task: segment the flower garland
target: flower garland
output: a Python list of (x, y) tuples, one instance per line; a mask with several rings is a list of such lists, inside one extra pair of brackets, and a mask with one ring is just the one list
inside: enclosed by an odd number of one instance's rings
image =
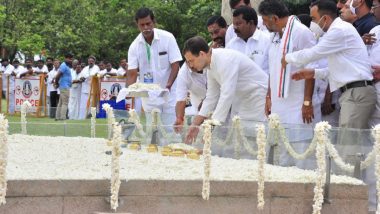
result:
[(122, 137), (122, 133), (121, 126), (114, 123), (113, 126), (113, 131), (112, 148), (112, 152), (111, 173), (111, 199), (110, 201), (112, 210), (116, 210), (118, 206), (118, 197), (120, 185), (120, 176), (119, 171), (120, 173), (120, 167), (119, 158), (121, 154), (120, 143), (121, 145)]
[[(235, 153), (237, 148), (238, 150), (239, 148), (238, 152), (239, 150), (240, 152), (240, 145), (242, 141), (244, 147), (247, 151), (249, 153), (254, 156), (258, 155), (257, 154), (257, 151), (256, 151), (252, 148), (244, 134), (244, 132), (241, 126), (241, 121), (240, 117), (236, 116), (233, 119), (234, 129), (236, 132), (236, 138), (237, 138), (235, 146)], [(237, 143), (239, 146), (238, 148), (236, 145)]]
[(217, 121), (211, 120), (206, 120), (202, 126), (204, 130), (203, 140), (204, 142), (203, 152), (204, 166), (204, 173), (202, 189), (202, 198), (205, 200), (209, 200), (210, 192), (210, 178), (211, 158), (211, 151), (212, 131), (212, 126), (219, 125), (221, 124)]
[(27, 135), (25, 134), (27, 134), (27, 130), (26, 123), (27, 125), (26, 115), (29, 108), (32, 107), (31, 103), (29, 101), (25, 101), (21, 106), (21, 134)]
[(314, 200), (313, 209), (313, 214), (320, 214), (322, 209), (322, 206), (324, 198), (323, 194), (326, 176), (326, 164), (325, 155), (326, 149), (327, 133), (330, 128), (331, 130), (331, 126), (326, 122), (320, 122), (316, 125), (315, 132), (315, 136), (317, 141), (316, 154), (318, 169), (317, 168), (316, 184), (314, 188), (314, 197), (313, 202)]
[(257, 194), (258, 202), (258, 206), (257, 204), (258, 209), (263, 210), (265, 204), (264, 197), (264, 192), (265, 172), (266, 152), (265, 150), (266, 144), (265, 126), (261, 124), (256, 127), (257, 131), (257, 138), (256, 142), (258, 146), (258, 152), (257, 156), (258, 162), (258, 190)]
[(108, 133), (109, 140), (111, 137), (112, 129), (112, 125), (116, 122), (114, 114), (113, 109), (108, 103), (104, 103), (102, 106), (102, 108), (106, 111), (107, 117)]
[(156, 128), (160, 130), (160, 132), (162, 135), (164, 139), (176, 139), (176, 138), (173, 134), (175, 133), (170, 133), (170, 134), (166, 131), (162, 122), (160, 114), (160, 110), (158, 109), (153, 109), (151, 113), (152, 113), (152, 128)]
[(326, 145), (327, 150), (334, 161), (338, 167), (345, 171), (350, 172), (352, 173), (354, 170), (354, 166), (350, 165), (352, 164), (345, 163), (341, 157), (339, 155), (337, 151), (332, 143), (328, 141), (328, 143)]
[(96, 127), (95, 129), (96, 123), (96, 107), (91, 107), (91, 137), (94, 138), (95, 138), (96, 134)]
[[(240, 132), (240, 118), (239, 116), (235, 116), (232, 121), (232, 128), (231, 133), (235, 133), (236, 138), (234, 146), (234, 156), (236, 159), (240, 159), (241, 148), (241, 144), (243, 140), (243, 137)], [(224, 142), (227, 143), (227, 142), (228, 141)]]
[(7, 185), (6, 170), (7, 164), (8, 144), (8, 120), (6, 119), (5, 118), (3, 114), (0, 114), (0, 205), (6, 203), (6, 201), (5, 196), (6, 198)]
[[(380, 124), (375, 126), (372, 133), (375, 138), (375, 143), (374, 147), (375, 153), (375, 168), (376, 182), (377, 198), (380, 198)], [(380, 203), (377, 203), (377, 205), (376, 214), (380, 214)]]
[(284, 127), (281, 126), (279, 116), (275, 114), (269, 116), (269, 126), (274, 132), (278, 131), (275, 135), (275, 143), (279, 142), (278, 141), (278, 137), (279, 135), (288, 153), (294, 158), (299, 160), (303, 160), (310, 156), (313, 152), (317, 146), (317, 142), (313, 139), (311, 144), (309, 146), (304, 153), (298, 154), (289, 143), (289, 139), (286, 136)]
[(146, 134), (143, 129), (143, 127), (140, 121), (140, 119), (136, 111), (134, 110), (136, 109), (130, 109), (129, 112), (129, 116), (130, 116), (128, 120), (128, 122), (134, 123), (136, 127), (138, 135), (141, 137), (144, 137)]

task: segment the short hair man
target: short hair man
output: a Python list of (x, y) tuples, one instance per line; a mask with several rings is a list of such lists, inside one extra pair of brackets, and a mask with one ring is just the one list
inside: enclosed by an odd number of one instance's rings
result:
[(91, 97), (88, 95), (90, 95), (91, 85), (91, 80), (93, 76), (97, 75), (100, 71), (99, 67), (96, 64), (96, 57), (94, 56), (89, 56), (88, 59), (88, 65), (80, 72), (79, 76), (81, 81), (82, 81), (81, 94), (79, 119), (86, 119), (89, 113), (89, 105)]
[(329, 72), (322, 72), (318, 70), (302, 70), (293, 75), (293, 78), (323, 78), (328, 77), (331, 91), (340, 89), (342, 93), (340, 100), (341, 109), (339, 123), (340, 127), (365, 129), (369, 128), (368, 123), (370, 117), (375, 107), (376, 99), (375, 89), (372, 85), (372, 75), (366, 47), (359, 36), (354, 27), (350, 24), (341, 20), (336, 14), (336, 4), (328, 0), (321, 0), (311, 8), (310, 13), (314, 19), (325, 32), (322, 40), (314, 47), (287, 54), (282, 64), (289, 63), (299, 65), (306, 64), (324, 58), (328, 58)]
[(220, 122), (224, 123), (229, 120), (228, 115), (230, 111), (232, 116), (238, 115), (244, 120), (262, 121), (265, 120), (264, 111), (264, 99), (267, 88), (268, 76), (263, 70), (245, 55), (236, 51), (228, 49), (210, 49), (205, 40), (201, 37), (193, 37), (186, 41), (183, 51), (187, 63), (191, 69), (198, 70), (202, 70), (207, 69), (207, 91), (206, 96), (199, 113), (195, 118), (187, 135), (186, 143), (192, 143), (198, 134), (198, 127), (206, 119), (211, 112), (213, 112), (211, 118)]
[(117, 71), (117, 75), (120, 76), (127, 76), (128, 64), (128, 63), (126, 58), (122, 58), (120, 61), (118, 70)]
[(349, 7), (352, 13), (356, 15), (357, 16), (357, 20), (353, 23), (354, 26), (357, 30), (361, 37), (365, 34), (369, 33), (369, 31), (377, 25), (376, 19), (374, 15), (369, 11), (371, 11), (372, 3), (373, 0), (348, 0), (346, 3)]
[[(156, 21), (153, 11), (148, 8), (140, 8), (136, 13), (135, 20), (140, 33), (132, 43), (129, 48), (128, 53), (128, 74), (127, 85), (130, 85), (136, 82), (139, 71), (140, 75), (140, 82), (147, 83), (153, 83), (158, 84), (163, 88), (170, 89), (170, 94), (167, 102), (162, 103), (158, 103), (151, 98), (145, 98), (141, 100), (145, 111), (150, 112), (154, 109), (158, 109), (163, 113), (171, 115), (161, 119), (165, 125), (172, 125), (175, 119), (174, 112), (175, 114), (176, 88), (175, 82), (179, 69), (179, 63), (182, 59), (180, 51), (174, 36), (170, 32), (155, 28)], [(147, 122), (152, 119), (148, 113)]]
[(225, 20), (222, 16), (211, 16), (207, 21), (207, 28), (209, 33), (212, 40), (212, 44), (209, 46), (213, 48), (225, 47), (225, 37), (227, 28), (227, 24)]
[(67, 53), (66, 55), (65, 53), (65, 62), (64, 62), (60, 65), (58, 73), (56, 75), (55, 81), (56, 87), (58, 84), (60, 92), (60, 96), (57, 108), (56, 115), (56, 120), (63, 120), (67, 119), (68, 106), (70, 94), (70, 88), (72, 83), (71, 72), (71, 68), (72, 64), (73, 56), (71, 53)]
[(226, 48), (233, 49), (242, 53), (245, 54), (258, 65), (266, 72), (269, 73), (268, 52), (269, 47), (271, 42), (269, 33), (264, 32), (257, 28), (258, 19), (256, 11), (250, 7), (244, 6), (240, 7), (233, 12), (233, 24), (234, 30), (238, 37), (233, 38), (228, 44)]

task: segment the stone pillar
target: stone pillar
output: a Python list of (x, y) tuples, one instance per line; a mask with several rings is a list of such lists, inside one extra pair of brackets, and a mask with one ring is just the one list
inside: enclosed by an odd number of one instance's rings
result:
[[(232, 21), (232, 16), (231, 9), (229, 5), (229, 0), (222, 0), (222, 3), (221, 14), (226, 20), (229, 25)], [(251, 0), (251, 4), (252, 6), (256, 11), (257, 12), (258, 7), (261, 1), (264, 1), (262, 0)]]

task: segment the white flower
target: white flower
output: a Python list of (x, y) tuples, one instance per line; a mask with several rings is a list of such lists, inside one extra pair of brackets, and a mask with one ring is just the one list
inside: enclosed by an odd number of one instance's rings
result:
[(257, 126), (257, 140), (256, 140), (258, 147), (258, 152), (257, 156), (258, 162), (258, 173), (257, 171), (258, 177), (258, 190), (257, 194), (258, 202), (257, 208), (261, 210), (263, 209), (265, 204), (264, 195), (264, 191), (265, 173), (265, 169), (266, 153), (265, 151), (266, 143), (265, 126), (261, 124)]
[(120, 182), (120, 176), (119, 171), (120, 173), (120, 167), (119, 158), (121, 154), (120, 143), (121, 145), (122, 137), (122, 133), (121, 126), (114, 123), (113, 126), (112, 153), (111, 170), (111, 201), (110, 199), (111, 205), (112, 210), (116, 210), (118, 206), (118, 197), (121, 180)]
[(96, 107), (91, 107), (91, 137), (94, 138), (95, 138), (96, 134), (96, 129), (95, 131), (96, 127), (95, 129), (96, 125)]
[(0, 205), (6, 203), (6, 197), (5, 199), (7, 188), (7, 182), (6, 171), (7, 163), (8, 157), (7, 159), (8, 153), (8, 120), (6, 119), (5, 118), (3, 114), (0, 114), (0, 158), (1, 162), (0, 167)]
[(211, 151), (212, 131), (212, 125), (216, 121), (207, 120), (202, 124), (202, 128), (204, 129), (203, 141), (204, 141), (203, 155), (204, 161), (204, 173), (202, 189), (202, 198), (205, 200), (209, 200), (210, 192), (210, 178), (211, 158)]

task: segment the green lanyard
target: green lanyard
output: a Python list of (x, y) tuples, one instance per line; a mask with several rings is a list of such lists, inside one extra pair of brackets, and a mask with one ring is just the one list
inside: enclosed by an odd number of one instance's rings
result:
[(151, 65), (151, 51), (150, 46), (146, 41), (145, 44), (147, 53), (147, 57), (149, 65), (150, 67)]

